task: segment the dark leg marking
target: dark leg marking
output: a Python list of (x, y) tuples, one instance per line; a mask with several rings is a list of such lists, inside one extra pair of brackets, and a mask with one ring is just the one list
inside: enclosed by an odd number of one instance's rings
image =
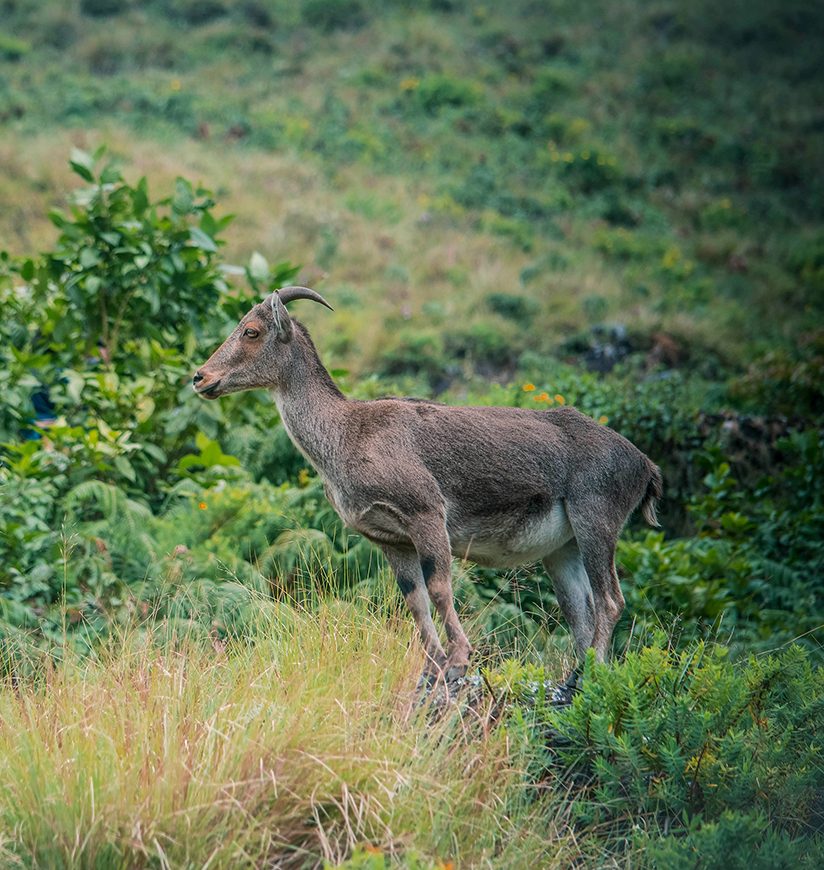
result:
[(399, 574), (396, 579), (400, 590), (402, 594), (405, 598), (416, 589), (416, 581), (404, 575)]
[(428, 586), (431, 578), (435, 572), (436, 568), (435, 560), (431, 557), (425, 557), (420, 560), (422, 574), (426, 585)]

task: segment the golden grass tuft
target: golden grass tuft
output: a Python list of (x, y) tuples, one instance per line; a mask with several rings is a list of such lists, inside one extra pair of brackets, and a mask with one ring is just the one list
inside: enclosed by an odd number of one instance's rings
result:
[(369, 843), (391, 856), (415, 855), (425, 865), (450, 860), (457, 866), (564, 866), (571, 852), (570, 834), (554, 834), (554, 809), (533, 801), (524, 780), (525, 747), (501, 728), (487, 729), (452, 715), (435, 722), (412, 704), (421, 658), (407, 619), (387, 622), (361, 605), (329, 601), (312, 612), (285, 607), (272, 610), (256, 640), (224, 646), (171, 637), (160, 628), (131, 631), (94, 657), (84, 659), (65, 651), (62, 663), (50, 665), (36, 678), (0, 689), (0, 858), (5, 866), (80, 867), (167, 867), (316, 866), (343, 861), (358, 843)]

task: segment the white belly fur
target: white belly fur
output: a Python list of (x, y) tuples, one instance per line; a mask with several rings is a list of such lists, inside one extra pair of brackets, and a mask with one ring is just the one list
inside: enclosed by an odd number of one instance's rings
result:
[(492, 567), (510, 567), (538, 561), (561, 547), (575, 536), (562, 503), (557, 501), (549, 511), (530, 519), (512, 534), (505, 537), (495, 533), (495, 529), (486, 529), (471, 535), (460, 529), (450, 529), (452, 555)]

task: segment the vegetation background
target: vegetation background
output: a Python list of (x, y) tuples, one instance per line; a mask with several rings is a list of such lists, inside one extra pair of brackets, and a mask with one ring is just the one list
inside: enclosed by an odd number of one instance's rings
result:
[[(0, 668), (0, 851), (4, 865), (66, 867), (338, 866), (361, 867), (814, 867), (824, 860), (822, 627), (824, 352), (824, 107), (821, 97), (824, 10), (803, 0), (533, 2), (322, 0), (0, 1)], [(588, 663), (586, 685), (569, 711), (552, 710), (541, 687), (567, 670), (572, 654), (549, 583), (536, 567), (499, 574), (456, 563), (457, 593), (490, 688), (485, 709), (434, 718), (411, 699), (421, 655), (386, 567), (364, 540), (342, 528), (264, 394), (199, 403), (189, 389), (190, 374), (255, 298), (293, 279), (320, 289), (337, 310), (301, 309), (327, 365), (349, 395), (418, 394), (449, 402), (547, 407), (568, 402), (623, 433), (663, 466), (667, 488), (663, 532), (630, 527), (618, 550), (628, 605), (610, 668)]]

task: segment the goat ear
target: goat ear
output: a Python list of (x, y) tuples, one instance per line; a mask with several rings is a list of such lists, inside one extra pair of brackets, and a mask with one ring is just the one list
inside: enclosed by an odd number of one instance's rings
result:
[(278, 340), (284, 343), (288, 342), (292, 339), (293, 329), (291, 319), (284, 305), (277, 292), (273, 292), (270, 297), (270, 303), (273, 317), (275, 333)]

